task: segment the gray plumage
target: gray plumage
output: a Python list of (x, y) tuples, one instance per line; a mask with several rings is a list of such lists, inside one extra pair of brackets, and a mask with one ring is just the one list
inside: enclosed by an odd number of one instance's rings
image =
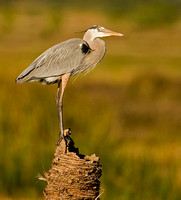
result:
[(87, 30), (84, 35), (83, 40), (78, 38), (71, 39), (64, 42), (58, 44), (50, 48), (43, 53), (36, 59), (34, 60), (32, 64), (21, 73), (16, 79), (16, 83), (23, 83), (29, 81), (39, 81), (48, 84), (55, 83), (59, 81), (63, 75), (67, 73), (71, 73), (71, 75), (79, 73), (94, 67), (101, 61), (105, 54), (106, 47), (105, 46), (105, 42), (98, 37), (103, 37), (113, 35), (122, 36), (122, 34), (107, 30), (103, 27), (95, 25)]
[[(111, 31), (100, 26), (95, 25), (87, 30), (84, 35), (83, 39), (74, 38), (58, 44), (50, 48), (43, 53), (37, 58), (33, 62), (30, 66), (23, 71), (16, 79), (16, 83), (23, 83), (29, 81), (38, 81), (42, 82), (46, 84), (58, 83), (57, 94), (56, 100), (58, 109), (60, 130), (59, 138), (62, 137), (65, 139), (64, 135), (63, 122), (63, 113), (62, 115), (63, 107), (63, 97), (64, 91), (70, 77), (73, 75), (93, 68), (101, 61), (105, 54), (106, 49), (105, 42), (99, 38), (113, 35), (116, 36), (123, 36), (123, 34)], [(62, 81), (62, 89), (60, 95), (60, 85)]]
[(48, 84), (57, 82), (58, 78), (59, 80), (63, 74), (70, 72), (73, 74), (84, 71), (84, 69), (82, 65), (83, 63), (84, 58), (89, 54), (90, 48), (88, 44), (84, 41), (82, 39), (74, 38), (76, 39), (71, 39), (64, 42), (58, 44), (50, 48), (43, 53), (27, 68), (17, 77), (16, 81), (17, 83), (21, 83), (29, 81), (40, 81)]

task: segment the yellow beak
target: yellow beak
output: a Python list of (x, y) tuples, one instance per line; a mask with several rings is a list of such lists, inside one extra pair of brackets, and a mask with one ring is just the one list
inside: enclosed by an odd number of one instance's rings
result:
[(102, 31), (105, 36), (124, 36), (124, 34), (112, 31), (107, 29), (103, 29)]

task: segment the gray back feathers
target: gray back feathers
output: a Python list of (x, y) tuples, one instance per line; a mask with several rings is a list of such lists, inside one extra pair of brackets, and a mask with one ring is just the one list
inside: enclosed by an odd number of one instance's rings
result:
[(85, 57), (89, 52), (89, 46), (85, 41), (81, 39), (75, 38), (76, 39), (71, 39), (64, 42), (58, 44), (50, 48), (43, 53), (37, 58), (35, 59), (31, 65), (27, 68), (17, 77), (16, 82), (18, 83), (22, 83), (28, 81), (43, 81), (44, 79), (54, 77), (55, 79), (62, 76), (63, 74), (68, 73), (78, 73), (81, 68), (81, 66)]

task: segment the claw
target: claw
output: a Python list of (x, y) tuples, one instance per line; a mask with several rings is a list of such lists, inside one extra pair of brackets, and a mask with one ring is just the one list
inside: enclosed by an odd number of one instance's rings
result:
[(59, 134), (59, 139), (57, 143), (57, 146), (59, 146), (63, 139), (65, 143), (65, 153), (67, 153), (68, 149), (68, 138), (71, 134), (71, 129), (70, 128), (63, 131), (63, 135), (61, 131)]
[(61, 135), (61, 131), (59, 134), (59, 138), (57, 144), (57, 146), (59, 146), (63, 138)]

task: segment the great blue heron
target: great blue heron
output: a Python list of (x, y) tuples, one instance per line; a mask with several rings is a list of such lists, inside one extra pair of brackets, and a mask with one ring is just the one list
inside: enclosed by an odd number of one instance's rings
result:
[[(29, 81), (39, 81), (43, 83), (48, 84), (58, 83), (56, 99), (58, 110), (60, 131), (59, 138), (60, 141), (60, 137), (64, 138), (63, 117), (63, 96), (65, 88), (70, 77), (75, 74), (83, 72), (91, 68), (94, 68), (103, 58), (105, 54), (106, 49), (105, 42), (98, 38), (109, 36), (123, 36), (123, 34), (112, 31), (98, 25), (94, 25), (85, 32), (83, 39), (76, 38), (65, 41), (54, 46), (50, 48), (43, 53), (37, 58), (33, 62), (30, 66), (23, 71), (16, 79), (16, 83), (23, 83)], [(62, 83), (61, 94), (60, 91), (60, 84)]]

